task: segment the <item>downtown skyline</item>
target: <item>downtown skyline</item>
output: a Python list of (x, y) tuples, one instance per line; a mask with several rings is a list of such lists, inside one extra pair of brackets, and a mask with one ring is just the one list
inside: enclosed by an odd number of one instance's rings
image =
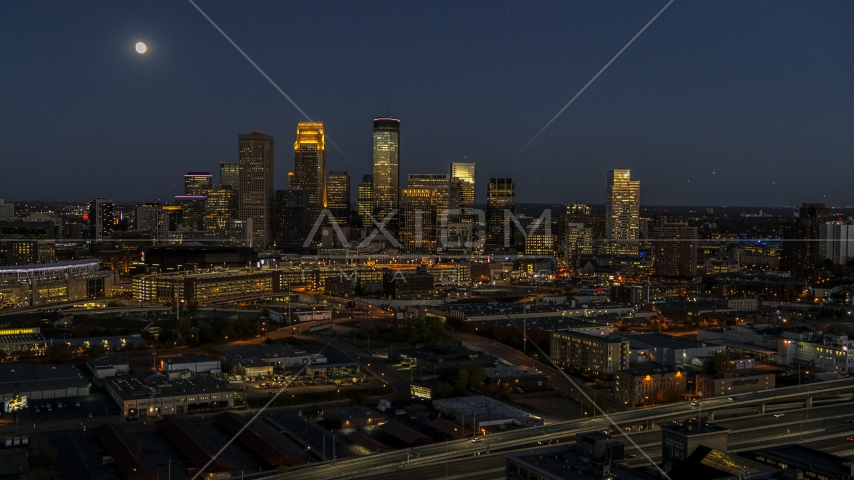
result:
[[(448, 19), (450, 4), (416, 8), (408, 15), (396, 7), (380, 12), (335, 3), (327, 19), (316, 8), (297, 7), (301, 23), (280, 6), (269, 6), (269, 15), (256, 30), (247, 29), (247, 15), (222, 3), (199, 4), (315, 121), (323, 121), (328, 135), (350, 159), (335, 148), (329, 148), (327, 170), (346, 170), (356, 179), (371, 171), (371, 119), (389, 112), (402, 121), (400, 174), (445, 172), (449, 162), (478, 163), (478, 192), (484, 192), (489, 177), (513, 177), (520, 203), (602, 203), (600, 180), (610, 168), (629, 168), (645, 186), (644, 204), (782, 206), (816, 200), (831, 205), (849, 205), (845, 187), (852, 148), (850, 106), (852, 32), (843, 27), (853, 8), (841, 2), (815, 7), (768, 4), (706, 6), (676, 2), (530, 147), (515, 159), (524, 144), (665, 4), (554, 7), (554, 13), (535, 8), (520, 17), (518, 3), (489, 8), (467, 20), (455, 19), (447, 36), (428, 31)], [(41, 23), (28, 24), (25, 6), (5, 6), (4, 40), (21, 48), (0, 53), (0, 60), (20, 74), (0, 76), (7, 115), (2, 115), (0, 150), (8, 171), (0, 185), (4, 199), (81, 201), (104, 195), (119, 201), (164, 201), (180, 193), (179, 177), (189, 170), (214, 171), (218, 162), (237, 162), (233, 135), (258, 130), (289, 143), (300, 114), (189, 5), (174, 5), (168, 21), (156, 24), (164, 9), (103, 6), (97, 11), (38, 10)], [(309, 59), (296, 39), (312, 27), (325, 38), (317, 43), (319, 54), (327, 56), (317, 77), (288, 67)], [(384, 66), (371, 56), (372, 26), (389, 25), (394, 61)], [(284, 188), (292, 157), (281, 148), (276, 156), (276, 188)], [(111, 25), (92, 39), (76, 33), (93, 21)], [(60, 40), (73, 50), (65, 59), (43, 48)], [(145, 56), (132, 51), (137, 39), (150, 45)], [(275, 34), (274, 21), (292, 29)], [(95, 65), (103, 75), (89, 81)], [(59, 26), (69, 16), (80, 22)]]

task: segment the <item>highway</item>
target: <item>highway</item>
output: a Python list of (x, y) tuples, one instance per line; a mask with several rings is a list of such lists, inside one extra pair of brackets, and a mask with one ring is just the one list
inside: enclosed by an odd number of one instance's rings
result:
[[(603, 417), (581, 419), (541, 426), (535, 429), (519, 429), (488, 435), (479, 443), (473, 443), (469, 440), (458, 440), (418, 447), (416, 461), (416, 452), (401, 450), (340, 461), (336, 465), (326, 464), (294, 469), (285, 476), (270, 477), (286, 479), (341, 478), (370, 471), (374, 474), (386, 473), (408, 461), (419, 465), (436, 461), (454, 461), (453, 458), (466, 458), (489, 451), (536, 447), (537, 442), (547, 442), (557, 439), (571, 439), (578, 432), (609, 429), (609, 422)], [(814, 407), (810, 409), (810, 422), (804, 421), (803, 440), (820, 438), (824, 435), (837, 435), (834, 430), (814, 432), (813, 424), (824, 417), (817, 416), (832, 411), (837, 415), (848, 414), (854, 416), (850, 394), (854, 389), (854, 379), (845, 379), (795, 387), (790, 387), (742, 395), (732, 402), (725, 398), (707, 399), (703, 401), (703, 412), (715, 410), (738, 409), (754, 409), (762, 403), (768, 404), (767, 413), (758, 417), (763, 426), (772, 421), (783, 424), (799, 419), (798, 415), (807, 415), (803, 405), (807, 395), (824, 395), (832, 397), (838, 394), (848, 395), (835, 400), (845, 402), (835, 406)], [(682, 420), (697, 416), (697, 409), (684, 402), (673, 404), (621, 412), (611, 415), (611, 419), (622, 428), (628, 426), (647, 425), (656, 421)], [(741, 417), (737, 419), (721, 421), (720, 424), (727, 425), (731, 422), (742, 428), (748, 417)], [(803, 413), (791, 412), (778, 419), (772, 413), (789, 409), (803, 409)], [(779, 431), (766, 430), (771, 436), (761, 436), (763, 442), (781, 435)], [(840, 429), (851, 427), (848, 431), (854, 430), (854, 424), (844, 424)], [(796, 441), (793, 437), (786, 437), (785, 442), (790, 443)]]

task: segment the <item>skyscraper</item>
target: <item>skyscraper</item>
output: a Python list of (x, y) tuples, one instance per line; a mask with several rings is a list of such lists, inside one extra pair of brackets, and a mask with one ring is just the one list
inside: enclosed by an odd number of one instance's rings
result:
[(373, 198), (373, 175), (364, 175), (362, 181), (357, 188), (357, 202), (358, 214), (361, 220), (361, 226), (364, 228), (369, 228), (373, 226), (373, 224), (369, 217), (374, 213)]
[(820, 242), (821, 230), (826, 228), (828, 211), (823, 203), (804, 203), (800, 210), (799, 218), (784, 226), (783, 233), (783, 248), (781, 262), (781, 267), (796, 274), (802, 274), (817, 267), (823, 255), (826, 255), (825, 248), (826, 243)]
[(433, 188), (408, 188), (401, 189), (400, 206), (400, 230), (399, 239), (403, 253), (416, 253), (427, 254), (436, 252), (436, 236), (437, 216), (436, 205), (437, 191)]
[(327, 187), (327, 207), (335, 218), (337, 223), (344, 226), (349, 225), (351, 199), (350, 178), (346, 171), (329, 171)]
[(134, 226), (134, 230), (148, 230), (155, 232), (159, 223), (161, 214), (161, 203), (144, 203), (136, 206), (134, 217), (135, 221)]
[(462, 219), (464, 223), (472, 224), (474, 221), (474, 215), (469, 211), (475, 209), (476, 190), (475, 167), (475, 163), (451, 162), (451, 181), (458, 184), (458, 208), (463, 210)]
[(0, 199), (0, 221), (14, 222), (15, 216), (15, 203), (5, 203), (4, 199)]
[(655, 274), (662, 276), (673, 276), (692, 277), (696, 275), (697, 263), (698, 231), (696, 227), (689, 227), (687, 223), (665, 223), (654, 227), (653, 253)]
[(515, 186), (511, 178), (490, 178), (488, 186), (487, 199), (487, 243), (493, 244), (503, 247), (515, 247), (515, 228), (511, 224), (507, 229), (509, 242), (505, 244), (504, 210), (508, 210), (515, 215)]
[[(374, 214), (378, 221), (382, 222), (386, 215), (398, 208), (400, 191), (399, 178), (399, 153), (400, 119), (383, 117), (374, 119), (373, 138), (373, 192)], [(395, 234), (397, 222), (393, 220), (386, 224), (389, 231)]]
[(223, 188), (230, 188), (235, 191), (239, 190), (239, 163), (235, 162), (222, 162), (220, 165), (220, 186)]
[(271, 243), (271, 230), (272, 212), (274, 200), (274, 138), (259, 132), (239, 135), (239, 217), (246, 227), (250, 246), (257, 248), (264, 248)]
[(309, 202), (307, 213), (310, 219), (316, 219), (322, 209), (327, 207), (326, 159), (324, 127), (322, 122), (299, 122), (297, 126), (296, 137), (294, 145), (294, 177), (293, 181), (296, 186), (308, 192)]
[(112, 199), (106, 198), (97, 198), (90, 203), (89, 212), (89, 226), (90, 238), (96, 241), (102, 241), (109, 238), (114, 228), (114, 203)]
[(611, 254), (618, 255), (638, 255), (639, 227), (640, 181), (631, 180), (630, 169), (615, 169), (608, 172), (606, 191), (605, 233), (606, 237), (606, 251)]
[(234, 221), (238, 219), (238, 190), (233, 189), (229, 185), (216, 189), (210, 190), (205, 202), (204, 226), (208, 232), (212, 234), (215, 239), (222, 241), (226, 240), (234, 233), (231, 228)]
[(820, 239), (824, 246), (821, 253), (822, 257), (821, 260), (829, 260), (836, 265), (847, 265), (854, 257), (854, 224), (838, 221), (832, 221), (820, 226)]
[(185, 189), (184, 194), (186, 196), (194, 196), (207, 195), (208, 190), (212, 189), (212, 175), (207, 172), (189, 172), (184, 175), (184, 185)]
[(276, 190), (275, 196), (274, 237), (277, 248), (290, 252), (297, 253), (302, 252), (302, 247), (308, 228), (309, 219), (305, 215), (308, 205), (308, 192), (300, 189), (290, 189), (288, 190)]

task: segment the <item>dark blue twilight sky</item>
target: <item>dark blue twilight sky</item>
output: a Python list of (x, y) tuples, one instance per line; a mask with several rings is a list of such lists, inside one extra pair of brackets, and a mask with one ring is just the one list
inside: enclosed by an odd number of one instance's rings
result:
[[(833, 205), (853, 204), (854, 152), (854, 1), (714, 1), (678, 0), (520, 157), (516, 152), (664, 5), (666, 1), (291, 2), (226, 2), (199, 0), (199, 5), (313, 118), (325, 122), (327, 133), (353, 161), (330, 147), (328, 169), (349, 171), (355, 185), (371, 167), (371, 121), (389, 106), (402, 121), (400, 173), (446, 173), (452, 160), (477, 162), (478, 202), (484, 201), (488, 176), (510, 176), (515, 180), (518, 202), (604, 202), (605, 171), (627, 166), (642, 183), (642, 203), (778, 206), (821, 200)], [(276, 137), (276, 187), (283, 188), (292, 160), (295, 125), (302, 117), (187, 1), (1, 2), (0, 16), (0, 197), (16, 200), (84, 200), (107, 195), (119, 201), (166, 201), (179, 190), (183, 172), (217, 169), (219, 160), (236, 161), (238, 133), (259, 130)], [(137, 40), (149, 44), (146, 56), (133, 52)]]

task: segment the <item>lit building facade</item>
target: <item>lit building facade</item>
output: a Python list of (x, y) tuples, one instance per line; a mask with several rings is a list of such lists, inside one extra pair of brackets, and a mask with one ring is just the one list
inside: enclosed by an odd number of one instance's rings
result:
[(232, 232), (232, 226), (234, 221), (238, 219), (238, 191), (228, 187), (222, 188), (209, 190), (205, 202), (204, 225), (206, 229), (215, 239), (222, 240), (227, 240)]
[(826, 228), (828, 213), (826, 206), (822, 203), (804, 203), (800, 209), (800, 217), (783, 227), (783, 248), (781, 260), (781, 267), (797, 275), (802, 274), (817, 267), (821, 259), (825, 246), (821, 241), (821, 230)]
[(247, 231), (246, 235), (249, 245), (256, 248), (265, 248), (271, 241), (271, 221), (274, 198), (274, 138), (259, 132), (239, 135), (239, 200), (238, 204), (239, 216)]
[(89, 228), (90, 238), (96, 241), (102, 241), (109, 238), (114, 229), (114, 203), (112, 199), (106, 198), (97, 198), (90, 203), (89, 212)]
[(345, 226), (349, 224), (351, 200), (350, 177), (346, 171), (330, 171), (329, 174), (327, 188), (327, 207), (335, 218), (337, 223)]
[(824, 246), (822, 253), (822, 260), (829, 259), (833, 264), (840, 265), (845, 265), (852, 259), (854, 259), (854, 224), (841, 222), (829, 222), (822, 226), (820, 230), (820, 238)]
[(436, 253), (437, 211), (437, 191), (432, 188), (405, 188), (401, 190), (400, 207), (400, 232), (399, 239), (403, 253)]
[(606, 336), (599, 336), (575, 332), (553, 332), (551, 349), (552, 359), (559, 368), (576, 373), (584, 377), (594, 379), (602, 383), (609, 384), (615, 381), (617, 372), (628, 368), (629, 362), (630, 341), (625, 339), (611, 339)]
[[(400, 191), (399, 167), (400, 133), (400, 120), (395, 118), (375, 118), (373, 132), (373, 193), (374, 215), (380, 223), (389, 213), (398, 208)], [(386, 224), (388, 230), (394, 234), (397, 230), (397, 222), (393, 220)]]
[(358, 214), (363, 228), (370, 228), (374, 225), (370, 218), (374, 211), (373, 196), (373, 175), (364, 175), (362, 181), (357, 188), (357, 202)]
[(698, 231), (696, 227), (689, 227), (687, 223), (666, 223), (654, 228), (653, 254), (655, 274), (662, 276), (673, 276), (694, 277), (697, 272), (697, 259)]
[(182, 223), (184, 227), (191, 230), (200, 231), (205, 229), (205, 222), (207, 195), (184, 195), (175, 197), (175, 203), (182, 207)]
[(474, 223), (475, 217), (471, 211), (475, 209), (476, 192), (475, 163), (457, 162), (451, 162), (451, 181), (457, 184), (458, 188), (458, 208), (463, 211), (461, 218), (463, 222), (470, 225)]
[(161, 212), (162, 207), (160, 203), (144, 203), (136, 206), (134, 216), (134, 230), (143, 230), (156, 231), (158, 225), (160, 220)]
[(490, 178), (488, 186), (487, 197), (487, 229), (486, 233), (487, 237), (487, 243), (508, 247), (513, 247), (515, 244), (515, 238), (516, 232), (512, 225), (506, 230), (509, 237), (509, 243), (505, 245), (505, 228), (504, 219), (506, 210), (515, 215), (515, 186), (511, 178)]
[(189, 172), (184, 175), (184, 186), (185, 188), (184, 195), (193, 196), (199, 195), (200, 196), (206, 195), (209, 190), (213, 188), (212, 175), (207, 172)]
[(593, 237), (592, 228), (587, 228), (581, 223), (566, 223), (563, 227), (562, 243), (563, 261), (568, 263), (574, 261), (580, 255), (591, 255), (593, 252)]
[(639, 228), (640, 182), (636, 180), (631, 180), (630, 169), (615, 169), (608, 172), (606, 191), (605, 234), (607, 243), (606, 252), (617, 255), (638, 255)]
[(664, 367), (645, 367), (643, 368), (632, 368), (617, 372), (616, 377), (614, 393), (615, 398), (627, 405), (636, 406), (667, 403), (679, 401), (682, 395), (687, 392), (687, 375), (679, 371)]
[(297, 126), (296, 139), (294, 146), (294, 186), (308, 192), (309, 202), (307, 213), (311, 219), (316, 219), (322, 209), (327, 208), (326, 157), (324, 127), (322, 122), (299, 122)]
[(239, 173), (240, 171), (238, 162), (221, 162), (220, 167), (220, 188), (230, 188), (238, 192), (240, 180)]

